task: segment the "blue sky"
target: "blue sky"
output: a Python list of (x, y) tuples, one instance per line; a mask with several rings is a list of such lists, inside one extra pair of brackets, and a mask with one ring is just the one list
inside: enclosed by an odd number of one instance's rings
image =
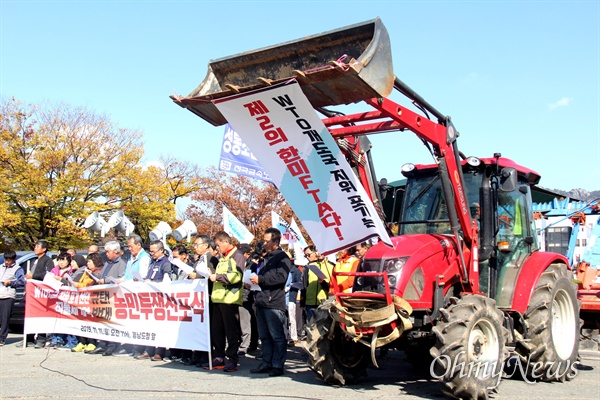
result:
[[(107, 115), (119, 126), (144, 131), (145, 163), (168, 154), (206, 166), (217, 165), (224, 127), (216, 128), (171, 102), (169, 94), (187, 95), (205, 78), (208, 61), (380, 17), (390, 34), (395, 74), (445, 115), (450, 115), (461, 135), (458, 146), (464, 154), (490, 158), (496, 151), (542, 174), (541, 186), (568, 190), (574, 188), (600, 190), (600, 1), (176, 1), (0, 1), (0, 95), (5, 98), (13, 96), (24, 103), (65, 102)], [(428, 163), (432, 160), (422, 144), (411, 133), (390, 133), (371, 137), (377, 175), (392, 181), (401, 178), (400, 167), (405, 162)]]

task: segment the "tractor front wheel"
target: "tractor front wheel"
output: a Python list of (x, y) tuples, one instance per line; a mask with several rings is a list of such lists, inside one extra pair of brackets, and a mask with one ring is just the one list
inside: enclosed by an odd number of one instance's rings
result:
[(311, 323), (306, 327), (307, 338), (306, 345), (306, 350), (308, 354), (308, 365), (324, 382), (335, 385), (344, 385), (354, 383), (360, 378), (366, 375), (366, 369), (370, 361), (370, 349), (364, 345), (353, 341), (332, 318), (329, 311), (335, 298), (330, 298), (318, 308), (315, 316)]
[(503, 315), (496, 307), (494, 300), (480, 295), (466, 295), (446, 308), (441, 309), (442, 316), (441, 320), (432, 330), (436, 337), (436, 343), (431, 350), (431, 355), (434, 359), (430, 373), (436, 378), (440, 379), (444, 383), (443, 391), (449, 396), (462, 399), (487, 399), (490, 392), (496, 388), (499, 383), (503, 369), (503, 363), (507, 354), (505, 347), (506, 330), (502, 325)]

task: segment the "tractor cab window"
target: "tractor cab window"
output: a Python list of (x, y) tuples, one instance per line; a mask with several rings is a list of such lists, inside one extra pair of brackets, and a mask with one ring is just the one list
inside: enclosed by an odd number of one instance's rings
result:
[(508, 193), (499, 193), (498, 198), (498, 230), (497, 241), (498, 249), (502, 252), (510, 252), (514, 251), (516, 245), (523, 236), (523, 216), (522, 211), (526, 208), (521, 200), (522, 196), (519, 196), (520, 192), (516, 191)]
[[(520, 268), (530, 253), (538, 247), (536, 239), (534, 220), (528, 216), (533, 214), (529, 193), (529, 188), (525, 193), (520, 190), (515, 190), (511, 192), (498, 192), (497, 204), (498, 222), (496, 240), (498, 251), (497, 255), (498, 277), (496, 297), (499, 307), (511, 305), (514, 286), (519, 273)], [(525, 241), (526, 237), (531, 237), (534, 241), (531, 246)], [(523, 189), (528, 185), (522, 185)]]
[[(410, 178), (407, 183), (400, 223), (400, 234), (410, 234), (429, 233), (446, 234), (451, 233), (446, 201), (443, 195), (440, 178), (438, 174), (432, 175), (424, 175)], [(464, 175), (467, 197), (470, 204), (478, 204), (479, 190), (481, 179), (474, 174), (468, 173)]]
[(532, 236), (535, 229), (534, 221), (528, 216), (532, 214), (531, 203), (528, 199), (529, 188), (526, 193), (517, 190), (510, 192), (498, 192), (498, 225), (497, 240), (498, 250), (503, 253), (512, 253), (528, 246), (525, 242), (525, 237)]

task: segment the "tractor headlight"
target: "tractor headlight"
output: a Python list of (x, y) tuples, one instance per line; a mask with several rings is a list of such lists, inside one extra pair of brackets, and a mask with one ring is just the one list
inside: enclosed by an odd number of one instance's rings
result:
[(471, 156), (467, 157), (467, 164), (473, 167), (479, 167), (481, 163), (481, 161), (479, 158)]
[(388, 275), (388, 280), (389, 286), (393, 288), (396, 285), (397, 281), (396, 276), (390, 275), (389, 277)]
[(408, 164), (404, 164), (401, 168), (401, 172), (403, 176), (408, 177), (412, 175), (415, 170), (415, 165), (411, 163), (406, 163)]
[(406, 262), (408, 258), (409, 257), (400, 257), (402, 258), (397, 258), (389, 259), (384, 261), (384, 271), (388, 272), (388, 274), (394, 274), (398, 272), (402, 269)]

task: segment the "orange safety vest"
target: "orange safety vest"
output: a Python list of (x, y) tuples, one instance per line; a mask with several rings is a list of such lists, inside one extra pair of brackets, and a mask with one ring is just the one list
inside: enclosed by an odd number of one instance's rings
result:
[[(358, 258), (353, 255), (350, 255), (342, 259), (337, 262), (334, 268), (334, 272), (356, 272), (360, 262)], [(338, 284), (338, 292), (350, 293), (353, 287), (355, 276), (335, 276)]]

